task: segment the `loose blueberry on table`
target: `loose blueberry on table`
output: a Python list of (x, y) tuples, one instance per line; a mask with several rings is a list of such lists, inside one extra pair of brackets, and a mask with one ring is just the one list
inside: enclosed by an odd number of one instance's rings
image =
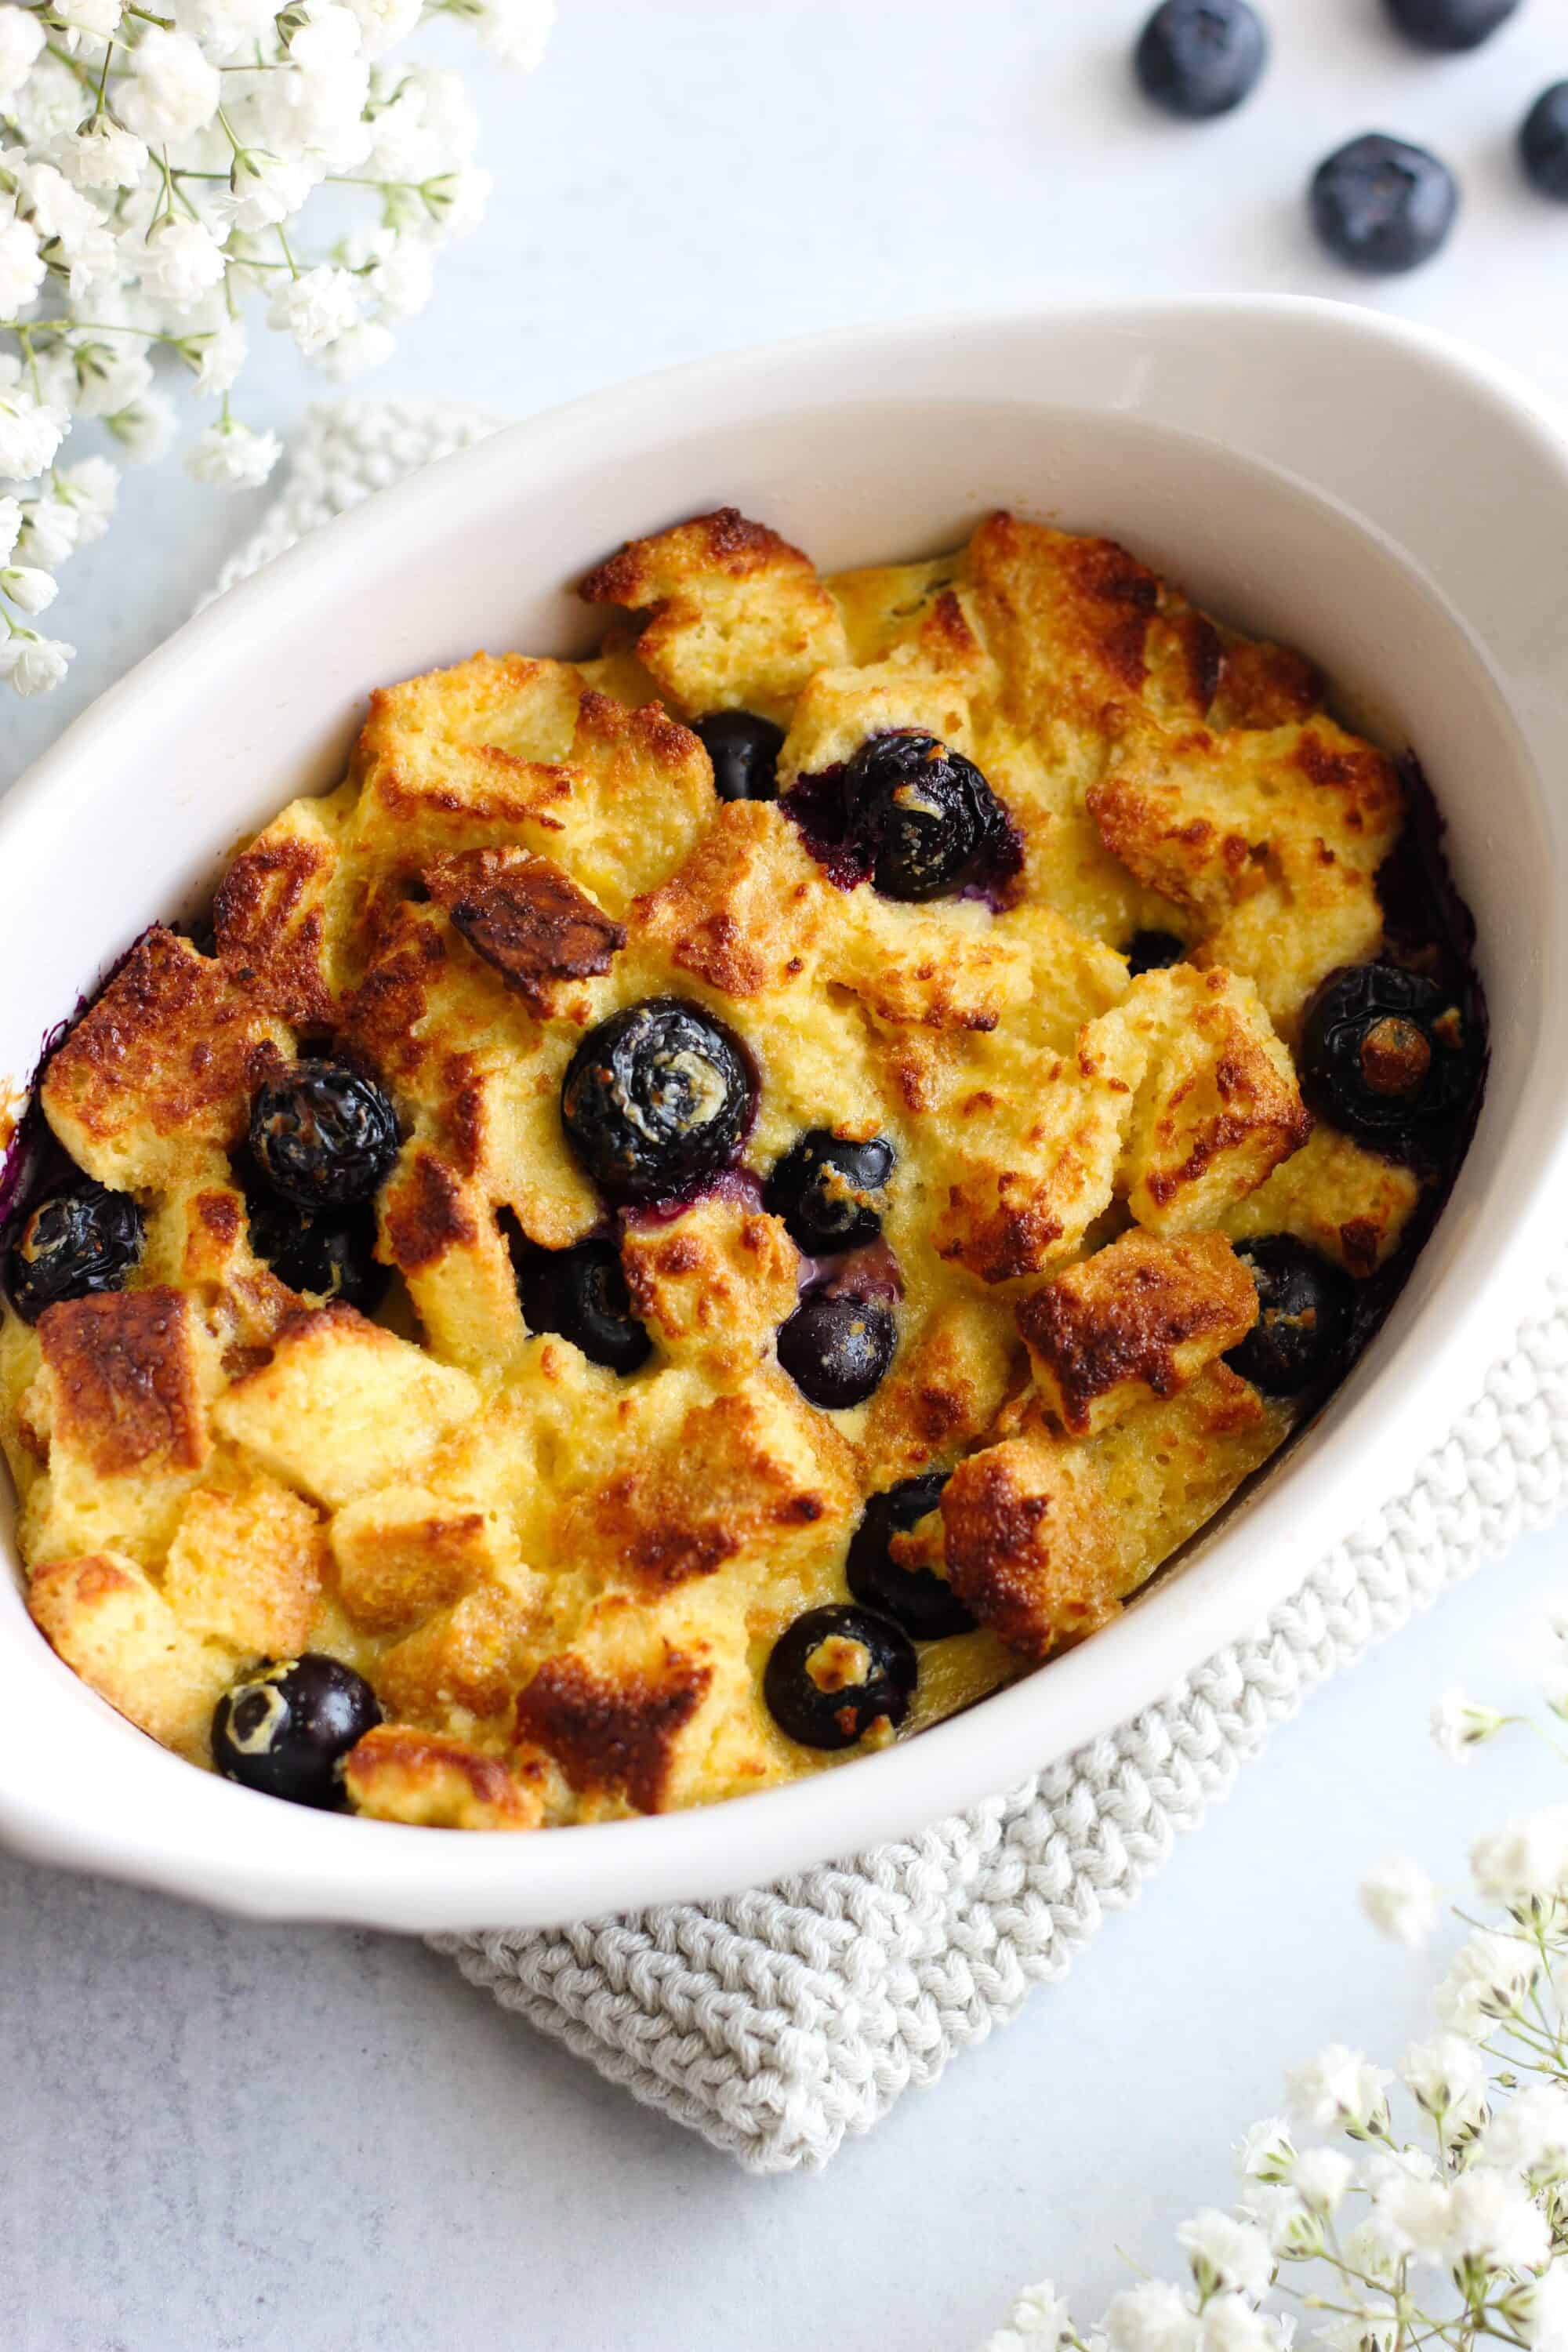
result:
[(293, 1661), (263, 1664), (226, 1690), (215, 1710), (210, 1738), (214, 1763), (220, 1774), (257, 1791), (317, 1809), (340, 1810), (345, 1801), (340, 1766), (359, 1739), (382, 1721), (382, 1712), (370, 1685), (348, 1665), (322, 1653), (305, 1653)]
[(590, 1241), (559, 1252), (529, 1247), (520, 1256), (519, 1286), (525, 1318), (531, 1333), (554, 1333), (575, 1344), (591, 1361), (624, 1375), (638, 1370), (652, 1351), (647, 1331), (635, 1315), (619, 1254), (611, 1243)]
[(1455, 53), (1471, 50), (1480, 46), (1517, 12), (1521, 0), (1386, 0), (1387, 10), (1396, 27), (1414, 44), (1434, 52)]
[(1258, 1294), (1259, 1318), (1245, 1340), (1225, 1357), (1229, 1367), (1269, 1397), (1292, 1398), (1342, 1372), (1352, 1333), (1353, 1286), (1342, 1271), (1293, 1236), (1277, 1235), (1240, 1241), (1235, 1252), (1250, 1271)]
[(756, 1087), (745, 1049), (729, 1026), (698, 1004), (662, 996), (623, 1009), (588, 1033), (574, 1054), (562, 1085), (562, 1118), (568, 1142), (584, 1171), (612, 1198), (631, 1203), (671, 1195), (730, 1165), (752, 1118)]
[(1299, 1060), (1301, 1092), (1310, 1110), (1359, 1141), (1385, 1151), (1405, 1152), (1439, 1129), (1455, 1126), (1472, 1102), (1480, 1074), (1481, 1040), (1451, 997), (1432, 980), (1397, 966), (1376, 962), (1340, 969), (1323, 982), (1305, 1009)]
[(309, 1211), (370, 1201), (392, 1169), (399, 1148), (396, 1117), (389, 1098), (373, 1079), (342, 1063), (308, 1058), (258, 1088), (252, 1101), (249, 1122), (249, 1152), (261, 1179), (272, 1192)]
[(826, 1410), (842, 1410), (863, 1403), (877, 1391), (891, 1362), (898, 1340), (894, 1314), (882, 1303), (828, 1289), (811, 1291), (778, 1331), (778, 1360), (809, 1402)]
[(1403, 274), (1431, 260), (1447, 242), (1458, 209), (1458, 187), (1452, 173), (1439, 158), (1420, 147), (1383, 133), (1368, 133), (1335, 152), (1318, 168), (1310, 191), (1310, 215), (1321, 240), (1334, 257), (1365, 275)]
[(917, 1656), (907, 1636), (888, 1618), (871, 1610), (831, 1603), (805, 1612), (786, 1630), (771, 1653), (763, 1676), (763, 1698), (779, 1728), (796, 1742), (823, 1751), (851, 1747), (879, 1723), (895, 1731), (906, 1717), (918, 1677)]
[(777, 798), (776, 761), (784, 740), (784, 730), (766, 719), (744, 710), (723, 710), (693, 721), (693, 730), (710, 754), (718, 797), (728, 802), (746, 800), (766, 801)]
[(841, 1138), (826, 1129), (812, 1129), (804, 1134), (772, 1171), (763, 1193), (763, 1208), (783, 1219), (793, 1240), (809, 1255), (825, 1255), (866, 1245), (880, 1236), (882, 1220), (879, 1200), (897, 1163), (893, 1146), (879, 1136), (859, 1142)]
[(375, 1260), (376, 1223), (374, 1208), (367, 1202), (312, 1211), (288, 1201), (257, 1195), (249, 1202), (248, 1233), (253, 1254), (268, 1264), (277, 1278), (296, 1291), (345, 1303), (368, 1314), (381, 1301), (390, 1279), (390, 1269)]
[(1128, 961), (1130, 975), (1134, 979), (1150, 971), (1170, 968), (1184, 961), (1188, 951), (1186, 944), (1173, 933), (1161, 929), (1140, 929), (1133, 934), (1123, 951)]
[(1520, 154), (1526, 175), (1536, 191), (1555, 201), (1568, 203), (1568, 79), (1548, 88), (1529, 112), (1520, 135)]
[(1268, 60), (1268, 41), (1261, 20), (1246, 0), (1165, 0), (1145, 25), (1135, 49), (1134, 63), (1139, 85), (1152, 102), (1183, 120), (1202, 121), (1222, 115), (1240, 105), (1257, 86)]
[(892, 1619), (914, 1641), (942, 1640), (973, 1631), (976, 1621), (945, 1580), (927, 1568), (906, 1568), (891, 1558), (891, 1538), (908, 1532), (937, 1507), (947, 1476), (937, 1471), (911, 1478), (869, 1498), (847, 1552), (847, 1580), (854, 1600)]
[(7, 1287), (16, 1313), (30, 1323), (54, 1304), (120, 1288), (140, 1258), (143, 1238), (142, 1213), (133, 1198), (82, 1176), (37, 1202), (27, 1216), (7, 1258)]
[(918, 730), (901, 730), (871, 737), (852, 755), (844, 773), (844, 795), (848, 836), (868, 859), (873, 885), (882, 895), (902, 902), (921, 902), (953, 893), (979, 876), (1010, 836), (1007, 814), (979, 768), (936, 739)]

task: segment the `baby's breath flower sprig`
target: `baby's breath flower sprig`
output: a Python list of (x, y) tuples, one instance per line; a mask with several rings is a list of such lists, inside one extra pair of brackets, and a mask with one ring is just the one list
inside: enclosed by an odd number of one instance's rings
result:
[[(1271, 2116), (1250, 2127), (1235, 2154), (1241, 2191), (1234, 2211), (1204, 2210), (1176, 2231), (1188, 2275), (1179, 2283), (1145, 2278), (1112, 2297), (1100, 2327), (1080, 2334), (1054, 2284), (1031, 2288), (982, 2352), (1291, 2352), (1300, 2313), (1318, 2352), (1473, 2352), (1488, 2342), (1522, 2352), (1568, 2352), (1568, 1804), (1555, 1804), (1507, 1822), (1474, 1841), (1468, 1858), (1477, 1906), (1453, 1913), (1466, 1932), (1433, 1996), (1439, 2031), (1406, 2050), (1396, 2071), (1371, 2064), (1361, 2052), (1333, 2043), (1286, 2075), (1289, 2116)], [(1363, 1908), (1383, 1932), (1406, 1944), (1423, 1941), (1436, 1924), (1436, 1889), (1415, 1862), (1395, 1856), (1373, 1871), (1362, 1887)], [(1437, 1746), (1458, 1762), (1523, 1717), (1508, 1717), (1450, 1692), (1432, 1713)], [(1568, 1681), (1560, 1666), (1545, 1696), (1559, 1721)]]
[[(460, 17), (494, 58), (524, 72), (541, 61), (555, 0), (0, 0), (0, 677), (23, 694), (47, 690), (62, 678), (75, 649), (30, 625), (55, 600), (58, 566), (108, 526), (119, 477), (106, 456), (59, 462), (71, 434), (96, 424), (124, 457), (158, 458), (176, 433), (176, 409), (154, 375), (160, 357), (191, 393), (220, 403), (218, 416), (187, 444), (185, 464), (196, 479), (236, 488), (259, 486), (281, 455), (277, 436), (248, 427), (232, 409), (254, 310), (334, 382), (380, 363), (393, 349), (393, 327), (426, 307), (440, 248), (476, 226), (489, 193), (489, 177), (472, 162), (479, 126), (458, 73), (391, 57), (426, 18)], [(325, 232), (332, 205), (362, 208), (369, 226)]]

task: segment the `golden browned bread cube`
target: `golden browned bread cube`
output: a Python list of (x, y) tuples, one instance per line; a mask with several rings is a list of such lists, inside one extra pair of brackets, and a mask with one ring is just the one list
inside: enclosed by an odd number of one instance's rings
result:
[(391, 1485), (346, 1505), (331, 1520), (330, 1538), (342, 1605), (358, 1623), (374, 1632), (403, 1632), (472, 1588), (517, 1568), (517, 1543), (494, 1509), (469, 1508), (421, 1486)]
[(156, 926), (139, 940), (113, 979), (54, 1053), (42, 1085), (42, 1103), (50, 1126), (76, 1163), (108, 1186), (132, 1191), (226, 1177), (226, 1153), (244, 1133), (251, 1093), (289, 1047), (289, 1035), (255, 993), (237, 982), (226, 965), (202, 956), (189, 942)]
[(636, 645), (638, 660), (686, 714), (696, 716), (721, 709), (745, 709), (770, 715), (790, 701), (812, 675), (844, 657), (843, 623), (808, 559), (768, 529), (727, 508), (627, 546), (584, 581), (581, 593), (588, 603), (613, 604), (648, 615)]
[(1375, 1272), (1396, 1249), (1421, 1199), (1421, 1184), (1412, 1171), (1375, 1155), (1333, 1129), (1320, 1125), (1299, 1152), (1283, 1163), (1255, 1192), (1225, 1211), (1222, 1225), (1232, 1240), (1280, 1234), (1293, 1234), (1361, 1279)]
[(725, 1385), (743, 1380), (770, 1350), (778, 1328), (797, 1305), (802, 1258), (781, 1220), (742, 1200), (715, 1193), (670, 1219), (632, 1225), (623, 1239), (621, 1255), (635, 1312), (674, 1360), (701, 1362)]
[(321, 1603), (325, 1550), (324, 1532), (318, 1516), (295, 1492), (273, 1479), (257, 1475), (233, 1486), (198, 1486), (185, 1500), (163, 1571), (163, 1594), (183, 1626), (246, 1653), (286, 1658), (307, 1647)]
[(1073, 1435), (1088, 1435), (1149, 1398), (1172, 1396), (1247, 1335), (1258, 1313), (1255, 1284), (1223, 1235), (1212, 1233), (1171, 1241), (1135, 1228), (1019, 1301), (1017, 1325), (1028, 1347), (1037, 1390), (1049, 1412)]
[(235, 1654), (184, 1626), (139, 1564), (124, 1556), (105, 1553), (47, 1562), (34, 1574), (26, 1597), (32, 1617), (62, 1659), (110, 1706), (160, 1742), (205, 1762), (213, 1709), (234, 1671)]
[(478, 1406), (478, 1394), (469, 1378), (342, 1305), (299, 1312), (283, 1324), (269, 1361), (238, 1379), (221, 1398), (214, 1415), (220, 1431), (265, 1469), (331, 1509), (404, 1474)]
[(521, 1830), (537, 1828), (543, 1819), (550, 1776), (542, 1759), (531, 1763), (520, 1757), (509, 1764), (453, 1737), (399, 1724), (382, 1724), (364, 1735), (344, 1761), (343, 1781), (356, 1811), (372, 1818), (430, 1827), (455, 1829)]

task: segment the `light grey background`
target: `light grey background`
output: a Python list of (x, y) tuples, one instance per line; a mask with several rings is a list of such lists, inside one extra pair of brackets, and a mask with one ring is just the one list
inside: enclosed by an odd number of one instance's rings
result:
[[(1227, 2147), (1278, 2095), (1281, 2067), (1332, 2035), (1394, 2057), (1420, 2023), (1430, 1964), (1380, 1945), (1355, 1912), (1353, 1879), (1385, 1849), (1406, 1845), (1457, 1877), (1466, 1837), (1495, 1813), (1552, 1792), (1544, 1751), (1521, 1736), (1460, 1774), (1426, 1744), (1427, 1705), (1452, 1676), (1518, 1698), (1563, 1548), (1540, 1538), (1319, 1697), (1075, 1974), (817, 2178), (754, 2182), (496, 2011), (421, 1947), (374, 1937), (236, 1926), (163, 1901), (0, 1861), (0, 2284), (7, 2352), (788, 2352), (826, 2340), (968, 2352), (1026, 2277), (1052, 2272), (1092, 2315), (1126, 2275), (1116, 2245), (1158, 2270), (1182, 2216), (1227, 2194)], [(1194, 132), (1146, 114), (1126, 93), (1123, 61), (1140, 0), (567, 0), (547, 68), (528, 84), (484, 75), (485, 152), (498, 185), (487, 225), (447, 259), (435, 303), (369, 389), (458, 392), (519, 414), (634, 372), (746, 341), (868, 317), (1084, 291), (1272, 289), (1352, 295), (1471, 336), (1557, 396), (1568, 394), (1568, 218), (1517, 186), (1508, 145), (1530, 98), (1568, 70), (1568, 7), (1539, 0), (1479, 59), (1425, 62), (1383, 33), (1376, 0), (1268, 0), (1278, 55), (1265, 92), (1237, 119)], [(52, 625), (84, 649), (68, 687), (50, 701), (0, 704), (0, 780), (20, 772), (74, 712), (180, 620), (265, 503), (216, 499), (168, 467), (132, 478), (121, 520), (72, 566)], [(1428, 273), (1370, 294), (1316, 255), (1301, 227), (1300, 186), (1327, 147), (1370, 126), (1430, 140), (1464, 171), (1468, 205), (1452, 252)], [(244, 414), (287, 433), (312, 389), (281, 350), (253, 369)]]

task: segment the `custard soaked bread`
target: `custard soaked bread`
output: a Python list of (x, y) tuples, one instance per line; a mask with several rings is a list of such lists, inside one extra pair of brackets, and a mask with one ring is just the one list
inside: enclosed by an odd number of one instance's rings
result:
[(626, 547), (582, 586), (610, 624), (601, 657), (578, 664), (488, 654), (377, 693), (342, 787), (289, 807), (233, 859), (216, 897), (211, 947), (152, 929), (51, 1056), (37, 1095), (49, 1146), (10, 1235), (0, 1406), (37, 1623), (69, 1665), (152, 1736), (258, 1790), (411, 1823), (517, 1830), (704, 1802), (769, 1786), (930, 1723), (1096, 1631), (1232, 1496), (1339, 1378), (1399, 1279), (1462, 1149), (1483, 1070), (1481, 1012), (1451, 939), (1387, 940), (1378, 884), (1406, 820), (1401, 772), (1329, 716), (1310, 664), (1213, 622), (1120, 547), (994, 514), (951, 557), (827, 578), (768, 528), (724, 510)]

